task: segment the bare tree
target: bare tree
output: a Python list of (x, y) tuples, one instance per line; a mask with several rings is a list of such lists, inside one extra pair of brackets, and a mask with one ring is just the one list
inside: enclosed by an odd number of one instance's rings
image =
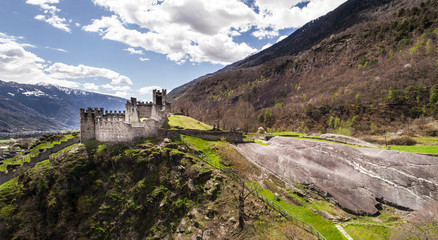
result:
[(410, 239), (427, 240), (438, 239), (438, 203), (433, 205), (425, 208), (418, 211), (411, 216), (408, 220), (406, 224), (400, 227), (393, 232), (391, 239), (397, 240)]
[(249, 195), (251, 195), (256, 189), (257, 188), (251, 189), (247, 189), (243, 180), (238, 180), (240, 185), (238, 190), (237, 193), (233, 192), (234, 197), (237, 202), (238, 214), (239, 212), (238, 221), (238, 227), (241, 232), (244, 229), (245, 225), (245, 221), (248, 218), (245, 212), (245, 202)]

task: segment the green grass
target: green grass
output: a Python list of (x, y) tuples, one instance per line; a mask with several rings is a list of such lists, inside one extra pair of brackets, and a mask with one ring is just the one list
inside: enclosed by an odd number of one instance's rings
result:
[(423, 145), (405, 146), (401, 146), (391, 145), (390, 148), (391, 150), (395, 150), (408, 152), (415, 153), (438, 154), (438, 145)]
[(219, 141), (214, 141), (206, 140), (199, 138), (183, 135), (181, 135), (190, 145), (198, 150), (208, 157), (212, 162), (213, 165), (221, 165), (222, 167), (226, 167), (222, 164), (222, 160), (216, 155), (216, 151), (213, 149), (217, 146), (221, 144), (227, 144)]
[(0, 144), (9, 144), (10, 140), (8, 139), (0, 139)]
[(351, 237), (356, 240), (384, 240), (389, 239), (389, 237), (391, 233), (391, 228), (386, 227), (381, 225), (376, 225), (370, 224), (366, 225), (354, 224), (349, 224), (345, 226), (343, 226), (343, 227)]
[(254, 139), (254, 142), (260, 145), (266, 146), (270, 146), (269, 145), (265, 143), (258, 139)]
[(168, 118), (168, 123), (171, 129), (187, 129), (206, 130), (211, 130), (212, 126), (206, 124), (190, 117), (181, 115), (173, 115)]
[(292, 204), (288, 204), (281, 200), (279, 201), (275, 201), (274, 194), (267, 190), (259, 187), (258, 192), (276, 203), (294, 217), (311, 225), (328, 240), (332, 240), (345, 239), (345, 237), (339, 232), (335, 226), (332, 221), (325, 219), (318, 214), (311, 211), (305, 206), (297, 206)]
[(18, 179), (17, 177), (0, 185), (0, 202), (3, 202), (10, 198), (10, 196), (16, 195), (16, 194), (19, 190), (20, 185), (19, 184)]
[(4, 164), (0, 165), (0, 172), (4, 172), (7, 173), (7, 166), (10, 165), (22, 165), (26, 162), (30, 162), (31, 157), (37, 156), (40, 151), (40, 150), (53, 148), (55, 144), (58, 144), (62, 142), (66, 141), (75, 137), (71, 134), (66, 134), (68, 135), (63, 135), (63, 138), (58, 141), (42, 143), (33, 148), (29, 153), (23, 156), (23, 154), (19, 154), (15, 157), (4, 160)]
[[(362, 240), (372, 240), (389, 239), (392, 231), (401, 225), (404, 224), (402, 220), (399, 220), (403, 217), (400, 215), (396, 215), (387, 210), (383, 209), (379, 211), (379, 216), (375, 217), (368, 216), (364, 216), (357, 219), (352, 220), (346, 223), (342, 224), (347, 233), (355, 239)], [(386, 209), (393, 209), (387, 206)]]
[(438, 137), (416, 137), (414, 138), (418, 143), (423, 144), (434, 144), (438, 145)]

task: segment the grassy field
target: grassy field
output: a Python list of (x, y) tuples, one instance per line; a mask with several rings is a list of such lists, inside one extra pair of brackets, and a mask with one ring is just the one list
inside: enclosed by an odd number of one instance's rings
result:
[(11, 139), (0, 139), (0, 145), (5, 145), (9, 144), (10, 140)]
[(190, 117), (181, 115), (173, 115), (168, 118), (168, 125), (169, 125), (171, 129), (187, 129), (206, 130), (211, 130), (212, 126), (206, 124)]
[(415, 153), (434, 154), (438, 154), (438, 137), (417, 137), (413, 138), (417, 141), (417, 144), (413, 146), (404, 146), (390, 145), (390, 149), (393, 150), (403, 151), (408, 152)]
[(438, 145), (438, 137), (416, 137), (414, 138), (419, 144), (424, 145)]
[(415, 153), (438, 154), (438, 145), (423, 145), (405, 146), (401, 146), (391, 145), (390, 148), (391, 150), (395, 150), (408, 152)]
[(311, 225), (319, 232), (328, 240), (346, 239), (337, 229), (332, 221), (325, 219), (320, 215), (312, 211), (306, 206), (298, 206), (294, 204), (289, 204), (282, 200), (276, 201), (273, 193), (268, 190), (262, 188), (258, 188), (259, 193), (268, 198), (276, 203), (294, 217)]
[[(364, 216), (350, 221), (344, 224), (343, 223), (343, 227), (354, 239), (363, 240), (380, 240), (389, 239), (391, 232), (403, 223), (401, 215), (397, 215), (387, 210), (383, 209), (379, 211), (379, 216), (377, 217)], [(387, 209), (392, 209), (391, 211), (393, 211), (392, 207), (387, 207)]]

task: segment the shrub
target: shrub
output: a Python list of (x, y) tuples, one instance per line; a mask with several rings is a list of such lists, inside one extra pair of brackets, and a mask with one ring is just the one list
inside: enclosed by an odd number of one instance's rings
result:
[(351, 131), (347, 128), (343, 128), (341, 127), (332, 131), (334, 132), (332, 133), (336, 134), (348, 136), (351, 136), (352, 135)]
[(401, 145), (412, 146), (418, 143), (417, 142), (415, 139), (414, 139), (408, 136), (405, 136), (401, 137), (388, 140), (387, 144), (390, 145)]

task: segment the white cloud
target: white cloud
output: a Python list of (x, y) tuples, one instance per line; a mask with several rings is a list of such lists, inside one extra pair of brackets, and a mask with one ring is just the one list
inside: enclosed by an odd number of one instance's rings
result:
[(94, 83), (84, 83), (83, 86), (85, 89), (90, 90), (95, 90), (95, 91), (99, 90), (99, 86)]
[(266, 49), (272, 46), (272, 45), (273, 44), (269, 43), (265, 45), (261, 48), (261, 51)]
[(130, 91), (131, 89), (131, 87), (127, 86), (117, 86), (109, 84), (105, 84), (101, 86), (102, 88), (111, 90), (116, 91)]
[(283, 40), (289, 36), (286, 35), (282, 35), (284, 36), (280, 36), (277, 40), (276, 43), (277, 43)]
[(141, 61), (149, 61), (150, 59), (149, 58), (141, 57), (138, 59)]
[(72, 79), (85, 78), (100, 77), (110, 79), (112, 84), (132, 85), (132, 81), (127, 77), (111, 70), (105, 68), (101, 68), (86, 66), (81, 64), (77, 66), (68, 65), (61, 63), (56, 63), (44, 70), (50, 73), (50, 77), (61, 79)]
[(162, 89), (161, 87), (157, 86), (148, 86), (146, 87), (141, 88), (137, 91), (142, 95), (152, 95), (153, 90), (156, 89), (161, 91)]
[[(21, 37), (10, 36), (0, 32), (0, 80), (31, 84), (41, 83), (45, 83), (63, 86), (73, 88), (77, 88), (81, 86), (77, 82), (66, 80), (67, 79), (98, 77), (102, 77), (111, 80), (111, 84), (107, 84), (112, 87), (108, 88), (114, 91), (124, 91), (128, 92), (132, 89), (128, 86), (112, 86), (112, 84), (126, 84), (131, 85), (132, 83), (129, 78), (111, 70), (103, 68), (99, 68), (81, 65), (76, 66), (72, 66), (61, 63), (56, 63), (50, 66), (50, 62), (39, 57), (25, 48), (33, 47), (35, 46), (25, 43), (20, 43)], [(100, 87), (93, 83), (86, 83), (82, 85), (86, 89), (96, 90)]]
[[(188, 61), (195, 62), (208, 62), (226, 64), (245, 57), (256, 50), (243, 43), (235, 43), (232, 38), (240, 31), (246, 31), (251, 28), (249, 22), (257, 20), (255, 13), (243, 3), (235, 0), (224, 0), (220, 1), (208, 0), (192, 0), (164, 1), (159, 4), (155, 1), (141, 0), (128, 0), (124, 1), (108, 0), (94, 0), (95, 5), (104, 6), (116, 15), (93, 20), (90, 25), (82, 27), (85, 31), (98, 32), (103, 38), (125, 43), (132, 47), (140, 47), (146, 50), (165, 54), (169, 60), (181, 63)], [(141, 30), (128, 29), (127, 24), (136, 24)]]
[(43, 82), (71, 87), (79, 86), (76, 83), (68, 81), (60, 81), (49, 76), (44, 72), (44, 68), (46, 61), (31, 52), (26, 50), (27, 47), (33, 47), (32, 45), (24, 43), (19, 43), (20, 37), (10, 36), (0, 32), (0, 79), (6, 81), (13, 81), (23, 83), (34, 83)]
[(129, 52), (131, 54), (135, 54), (144, 55), (144, 54), (143, 50), (139, 49), (140, 50), (137, 50), (133, 48), (126, 48), (128, 49), (124, 49), (124, 50)]
[(118, 91), (116, 92), (112, 95), (127, 99), (128, 98), (132, 95), (128, 92), (126, 91)]
[[(38, 6), (43, 10), (44, 14), (45, 15), (35, 15), (34, 19), (46, 22), (54, 27), (62, 30), (67, 32), (71, 32), (71, 29), (70, 29), (66, 19), (58, 16), (58, 12), (60, 12), (60, 10), (53, 4), (58, 4), (60, 0), (26, 0), (26, 3), (29, 4)], [(69, 20), (70, 24), (73, 20)]]
[[(309, 3), (305, 7), (301, 8), (295, 6), (299, 3), (303, 2), (303, 0), (279, 0), (275, 1), (269, 0), (256, 0), (255, 4), (259, 10), (258, 18), (256, 28), (259, 30), (252, 34), (258, 38), (271, 37), (272, 35), (271, 31), (265, 31), (268, 29), (278, 33), (279, 30), (290, 28), (297, 28), (312, 20), (324, 15), (346, 1), (347, 0), (309, 0)], [(264, 37), (263, 34), (267, 34)]]
[[(251, 7), (239, 0), (123, 0), (93, 0), (94, 4), (105, 8), (115, 14), (111, 17), (106, 16), (99, 19), (94, 19), (91, 24), (82, 27), (86, 31), (99, 33), (103, 39), (108, 39), (124, 43), (134, 48), (141, 48), (145, 50), (165, 54), (169, 60), (182, 64), (187, 61), (194, 62), (208, 62), (220, 64), (227, 64), (241, 59), (257, 51), (253, 48), (244, 43), (239, 43), (233, 38), (251, 30), (253, 36), (259, 39), (278, 37), (280, 30), (299, 27), (307, 22), (320, 16), (335, 8), (347, 0), (310, 0), (308, 4), (301, 9), (295, 6), (303, 0), (256, 0)], [(138, 26), (135, 30), (129, 28), (130, 24)]]
[(58, 48), (54, 48), (46, 46), (45, 48), (50, 49), (61, 52), (66, 53), (68, 53), (68, 51), (64, 49)]

